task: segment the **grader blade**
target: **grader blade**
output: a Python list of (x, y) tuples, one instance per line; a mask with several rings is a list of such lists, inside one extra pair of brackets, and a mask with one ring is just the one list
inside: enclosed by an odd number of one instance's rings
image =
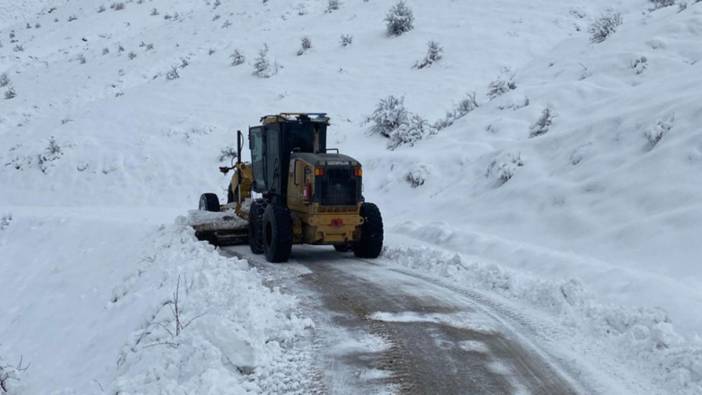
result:
[(234, 211), (215, 212), (197, 211), (191, 211), (188, 219), (190, 224), (195, 231), (195, 235), (199, 240), (203, 240), (219, 246), (226, 246), (248, 244), (248, 222), (237, 215)]

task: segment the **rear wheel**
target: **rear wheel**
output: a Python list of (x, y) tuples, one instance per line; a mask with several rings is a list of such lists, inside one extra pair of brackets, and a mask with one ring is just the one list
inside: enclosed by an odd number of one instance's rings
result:
[(262, 229), (263, 215), (266, 203), (261, 199), (257, 199), (251, 203), (249, 211), (249, 243), (252, 253), (257, 254), (262, 254), (264, 251)]
[(220, 212), (220, 206), (218, 198), (216, 194), (212, 193), (205, 193), (201, 195), (199, 202), (199, 210), (214, 212)]
[(265, 209), (263, 216), (263, 247), (266, 258), (269, 262), (278, 263), (288, 261), (291, 253), (292, 243), (292, 221), (290, 211), (286, 208), (270, 204)]
[(352, 247), (355, 255), (361, 258), (377, 258), (380, 254), (383, 244), (383, 228), (382, 217), (380, 211), (376, 205), (372, 203), (363, 203), (360, 210), (360, 214), (363, 218), (364, 222), (361, 226), (361, 236), (360, 240), (354, 243)]

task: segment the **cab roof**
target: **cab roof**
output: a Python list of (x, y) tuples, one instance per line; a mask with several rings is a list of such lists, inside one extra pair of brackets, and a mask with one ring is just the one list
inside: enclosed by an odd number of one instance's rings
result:
[(266, 115), (261, 117), (260, 121), (264, 124), (278, 123), (291, 122), (309, 122), (322, 123), (328, 125), (330, 120), (326, 113), (279, 113), (281, 114)]
[(358, 161), (347, 155), (336, 153), (318, 153), (296, 152), (291, 153), (291, 159), (300, 159), (305, 161), (314, 166), (357, 166), (361, 164)]

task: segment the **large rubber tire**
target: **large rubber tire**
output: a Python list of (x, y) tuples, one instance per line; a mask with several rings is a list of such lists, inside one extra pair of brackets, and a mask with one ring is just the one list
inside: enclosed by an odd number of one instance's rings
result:
[(249, 243), (252, 253), (256, 254), (260, 254), (264, 253), (263, 240), (263, 228), (262, 224), (263, 220), (263, 214), (267, 203), (261, 199), (257, 199), (251, 203), (249, 211)]
[(354, 243), (352, 247), (354, 253), (357, 257), (374, 259), (380, 255), (383, 245), (383, 226), (382, 217), (380, 211), (376, 205), (372, 203), (363, 203), (360, 210), (360, 214), (363, 218), (364, 222), (361, 226), (361, 236), (360, 240)]
[(264, 251), (267, 261), (275, 263), (287, 262), (290, 256), (292, 247), (292, 220), (289, 210), (286, 208), (269, 204), (266, 208), (263, 215), (263, 243)]
[(220, 212), (220, 205), (219, 200), (216, 194), (212, 193), (205, 193), (201, 195), (199, 202), (199, 210), (202, 210), (212, 212)]

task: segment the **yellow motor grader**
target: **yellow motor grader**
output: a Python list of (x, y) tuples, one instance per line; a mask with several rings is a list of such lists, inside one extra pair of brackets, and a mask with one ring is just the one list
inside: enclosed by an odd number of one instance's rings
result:
[(362, 193), (363, 170), (361, 164), (353, 158), (339, 153), (338, 149), (328, 149), (326, 144), (329, 119), (324, 113), (283, 113), (261, 117), (261, 125), (249, 128), (248, 139), (252, 163), (241, 162), (241, 152), (244, 139), (241, 131), (237, 132), (237, 162), (230, 167), (219, 167), (224, 174), (234, 171), (228, 190), (227, 204), (221, 204), (215, 193), (205, 193), (200, 197), (199, 210), (220, 213), (220, 217), (194, 225), (197, 237), (220, 245), (249, 243), (252, 253), (263, 254), (269, 262), (286, 262), (290, 257), (293, 244), (333, 245), (340, 252), (352, 251), (357, 257), (375, 258), (381, 253), (383, 242), (383, 225), (380, 211), (375, 204), (365, 202)]

